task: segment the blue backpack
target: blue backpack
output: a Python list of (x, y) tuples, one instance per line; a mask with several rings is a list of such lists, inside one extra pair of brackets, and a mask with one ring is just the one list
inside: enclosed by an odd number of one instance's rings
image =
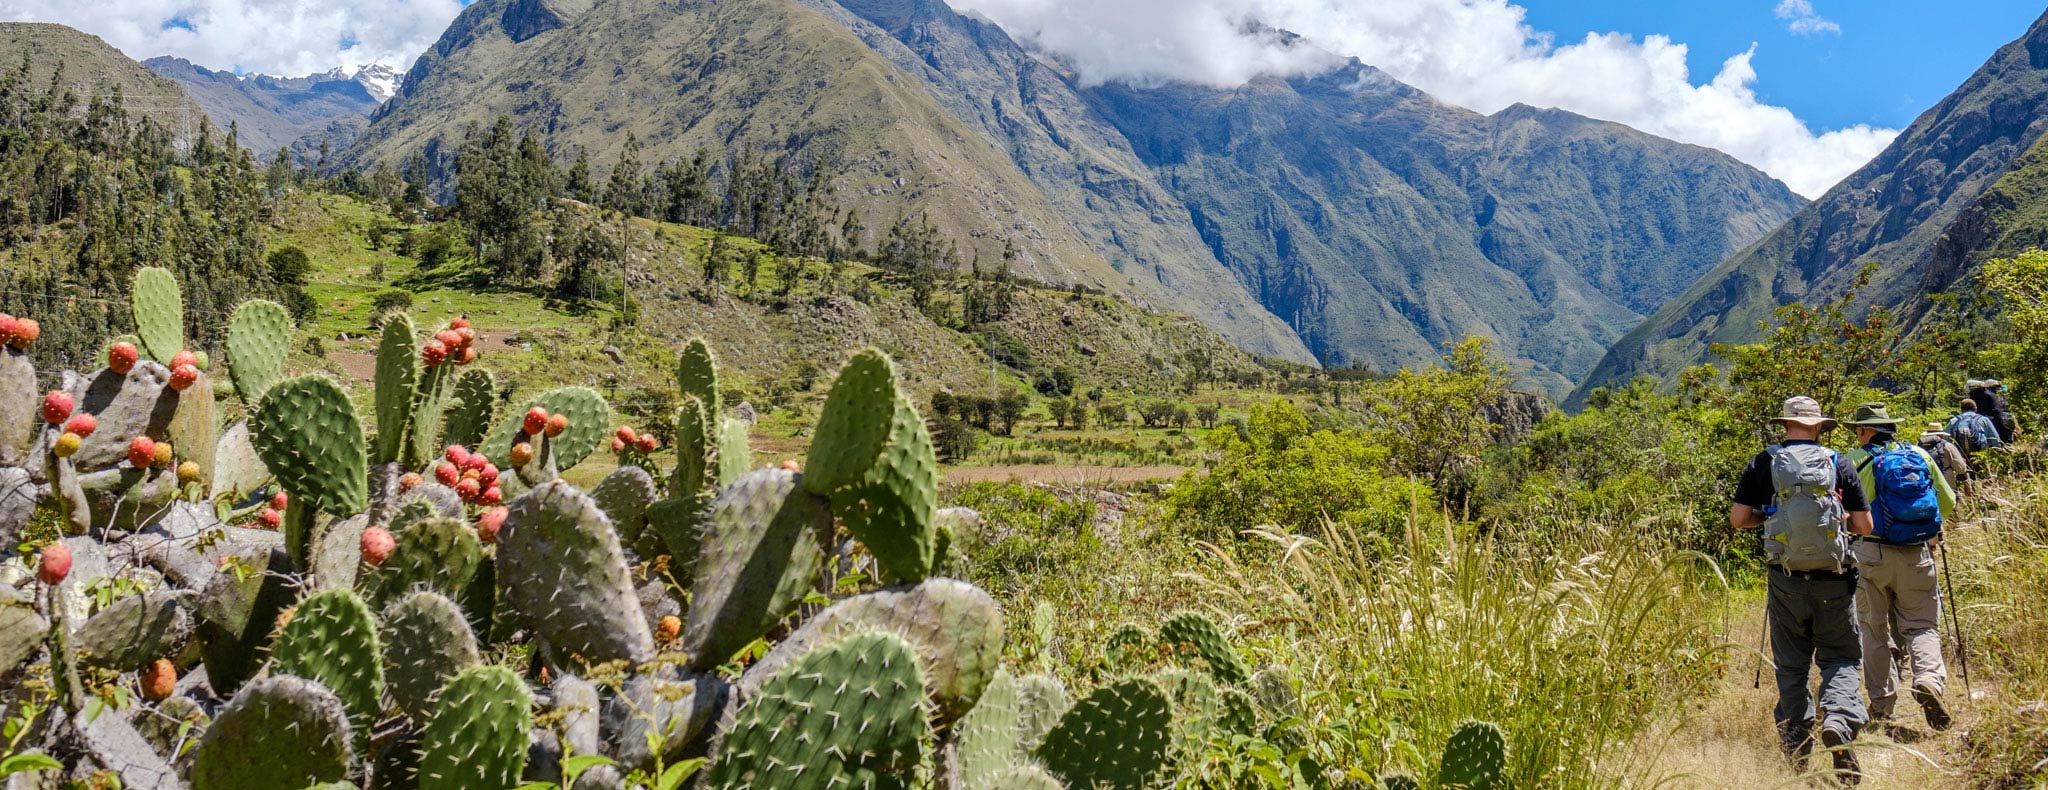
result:
[(1892, 442), (1880, 446), (1872, 445), (1863, 449), (1870, 455), (1861, 466), (1873, 469), (1872, 513), (1874, 522), (1873, 537), (1892, 545), (1915, 545), (1924, 543), (1939, 534), (1942, 524), (1940, 508), (1932, 471), (1922, 453), (1910, 445)]

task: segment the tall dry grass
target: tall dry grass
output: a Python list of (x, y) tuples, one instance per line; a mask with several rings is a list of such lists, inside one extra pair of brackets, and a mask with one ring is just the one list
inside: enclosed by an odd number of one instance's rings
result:
[[(1970, 786), (1989, 788), (2034, 788), (2048, 785), (2048, 479), (2029, 477), (1989, 491), (1984, 501), (1993, 505), (1975, 529), (1956, 535), (1949, 548), (1963, 634), (1969, 648), (1973, 686), (1982, 692), (1974, 702), (1977, 720), (1966, 739)], [(1951, 689), (1962, 685), (1952, 676)]]

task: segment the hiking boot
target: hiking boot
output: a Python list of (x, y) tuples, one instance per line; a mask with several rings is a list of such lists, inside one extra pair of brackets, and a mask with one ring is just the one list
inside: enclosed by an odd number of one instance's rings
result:
[(1952, 724), (1952, 717), (1946, 708), (1941, 696), (1930, 687), (1922, 685), (1915, 685), (1912, 690), (1913, 696), (1922, 708), (1928, 726), (1938, 732), (1947, 730)]
[(1807, 769), (1813, 746), (1810, 726), (1805, 728), (1785, 728), (1780, 730), (1781, 748), (1793, 765), (1796, 772), (1804, 773)]
[(1852, 738), (1834, 727), (1824, 727), (1821, 736), (1822, 745), (1829, 750), (1832, 757), (1835, 777), (1839, 783), (1845, 786), (1854, 786), (1860, 783), (1861, 778), (1860, 765), (1853, 750), (1848, 745)]

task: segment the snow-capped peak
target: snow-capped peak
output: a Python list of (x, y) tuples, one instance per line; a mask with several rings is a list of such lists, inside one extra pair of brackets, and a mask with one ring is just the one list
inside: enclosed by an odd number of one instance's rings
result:
[(373, 63), (359, 68), (350, 78), (359, 83), (380, 103), (388, 100), (395, 94), (402, 78), (403, 74), (386, 65)]

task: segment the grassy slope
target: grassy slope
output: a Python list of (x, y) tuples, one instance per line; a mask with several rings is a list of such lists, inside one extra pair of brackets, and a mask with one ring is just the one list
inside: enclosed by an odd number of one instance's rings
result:
[[(866, 301), (822, 282), (828, 264), (810, 258), (790, 295), (767, 305), (744, 299), (745, 287), (729, 284), (714, 294), (704, 287), (701, 261), (712, 234), (703, 228), (630, 220), (625, 273), (639, 307), (638, 325), (615, 332), (616, 306), (551, 300), (524, 290), (480, 290), (465, 263), (449, 263), (440, 272), (420, 273), (416, 260), (397, 254), (399, 232), (386, 233), (381, 250), (371, 242), (377, 227), (405, 229), (380, 208), (345, 197), (303, 193), (283, 203), (271, 248), (296, 244), (316, 262), (311, 291), (323, 308), (295, 343), (294, 365), (326, 370), (366, 386), (373, 363), (372, 299), (402, 284), (413, 293), (412, 315), (423, 328), (466, 313), (484, 333), (481, 365), (518, 384), (514, 396), (564, 384), (591, 384), (621, 400), (636, 390), (670, 390), (674, 352), (692, 336), (704, 336), (718, 354), (730, 403), (751, 402), (760, 414), (755, 443), (771, 459), (797, 455), (838, 363), (857, 348), (871, 344), (890, 353), (920, 400), (943, 387), (970, 394), (1029, 388), (1021, 372), (996, 363), (982, 350), (980, 337), (937, 323), (912, 306), (884, 272), (850, 263), (845, 276), (868, 282)], [(1110, 399), (1128, 402), (1155, 396), (1241, 408), (1253, 393), (1207, 389), (1192, 398), (1177, 394), (1174, 361), (1195, 348), (1214, 355), (1218, 372), (1252, 368), (1258, 363), (1188, 316), (1146, 313), (1112, 298), (1026, 286), (1015, 311), (991, 327), (1015, 339), (1041, 369), (1068, 368), (1081, 391), (1100, 386)], [(1188, 447), (1177, 431), (1128, 429), (1039, 430), (1035, 423), (1017, 437), (996, 442), (977, 463), (1154, 462)], [(763, 265), (759, 289), (768, 295), (794, 263), (778, 260)], [(326, 357), (310, 355), (305, 338), (318, 337)], [(602, 352), (607, 345), (617, 348), (627, 363), (620, 366)], [(727, 239), (743, 252), (754, 242)]]
[(129, 114), (152, 118), (183, 140), (195, 136), (205, 114), (176, 83), (156, 74), (132, 60), (97, 37), (62, 25), (43, 23), (0, 23), (0, 69), (13, 70), (25, 55), (30, 60), (30, 87), (39, 91), (49, 84), (55, 70), (62, 65), (62, 82), (79, 96), (80, 110), (96, 95), (108, 94), (107, 88), (118, 87)]

